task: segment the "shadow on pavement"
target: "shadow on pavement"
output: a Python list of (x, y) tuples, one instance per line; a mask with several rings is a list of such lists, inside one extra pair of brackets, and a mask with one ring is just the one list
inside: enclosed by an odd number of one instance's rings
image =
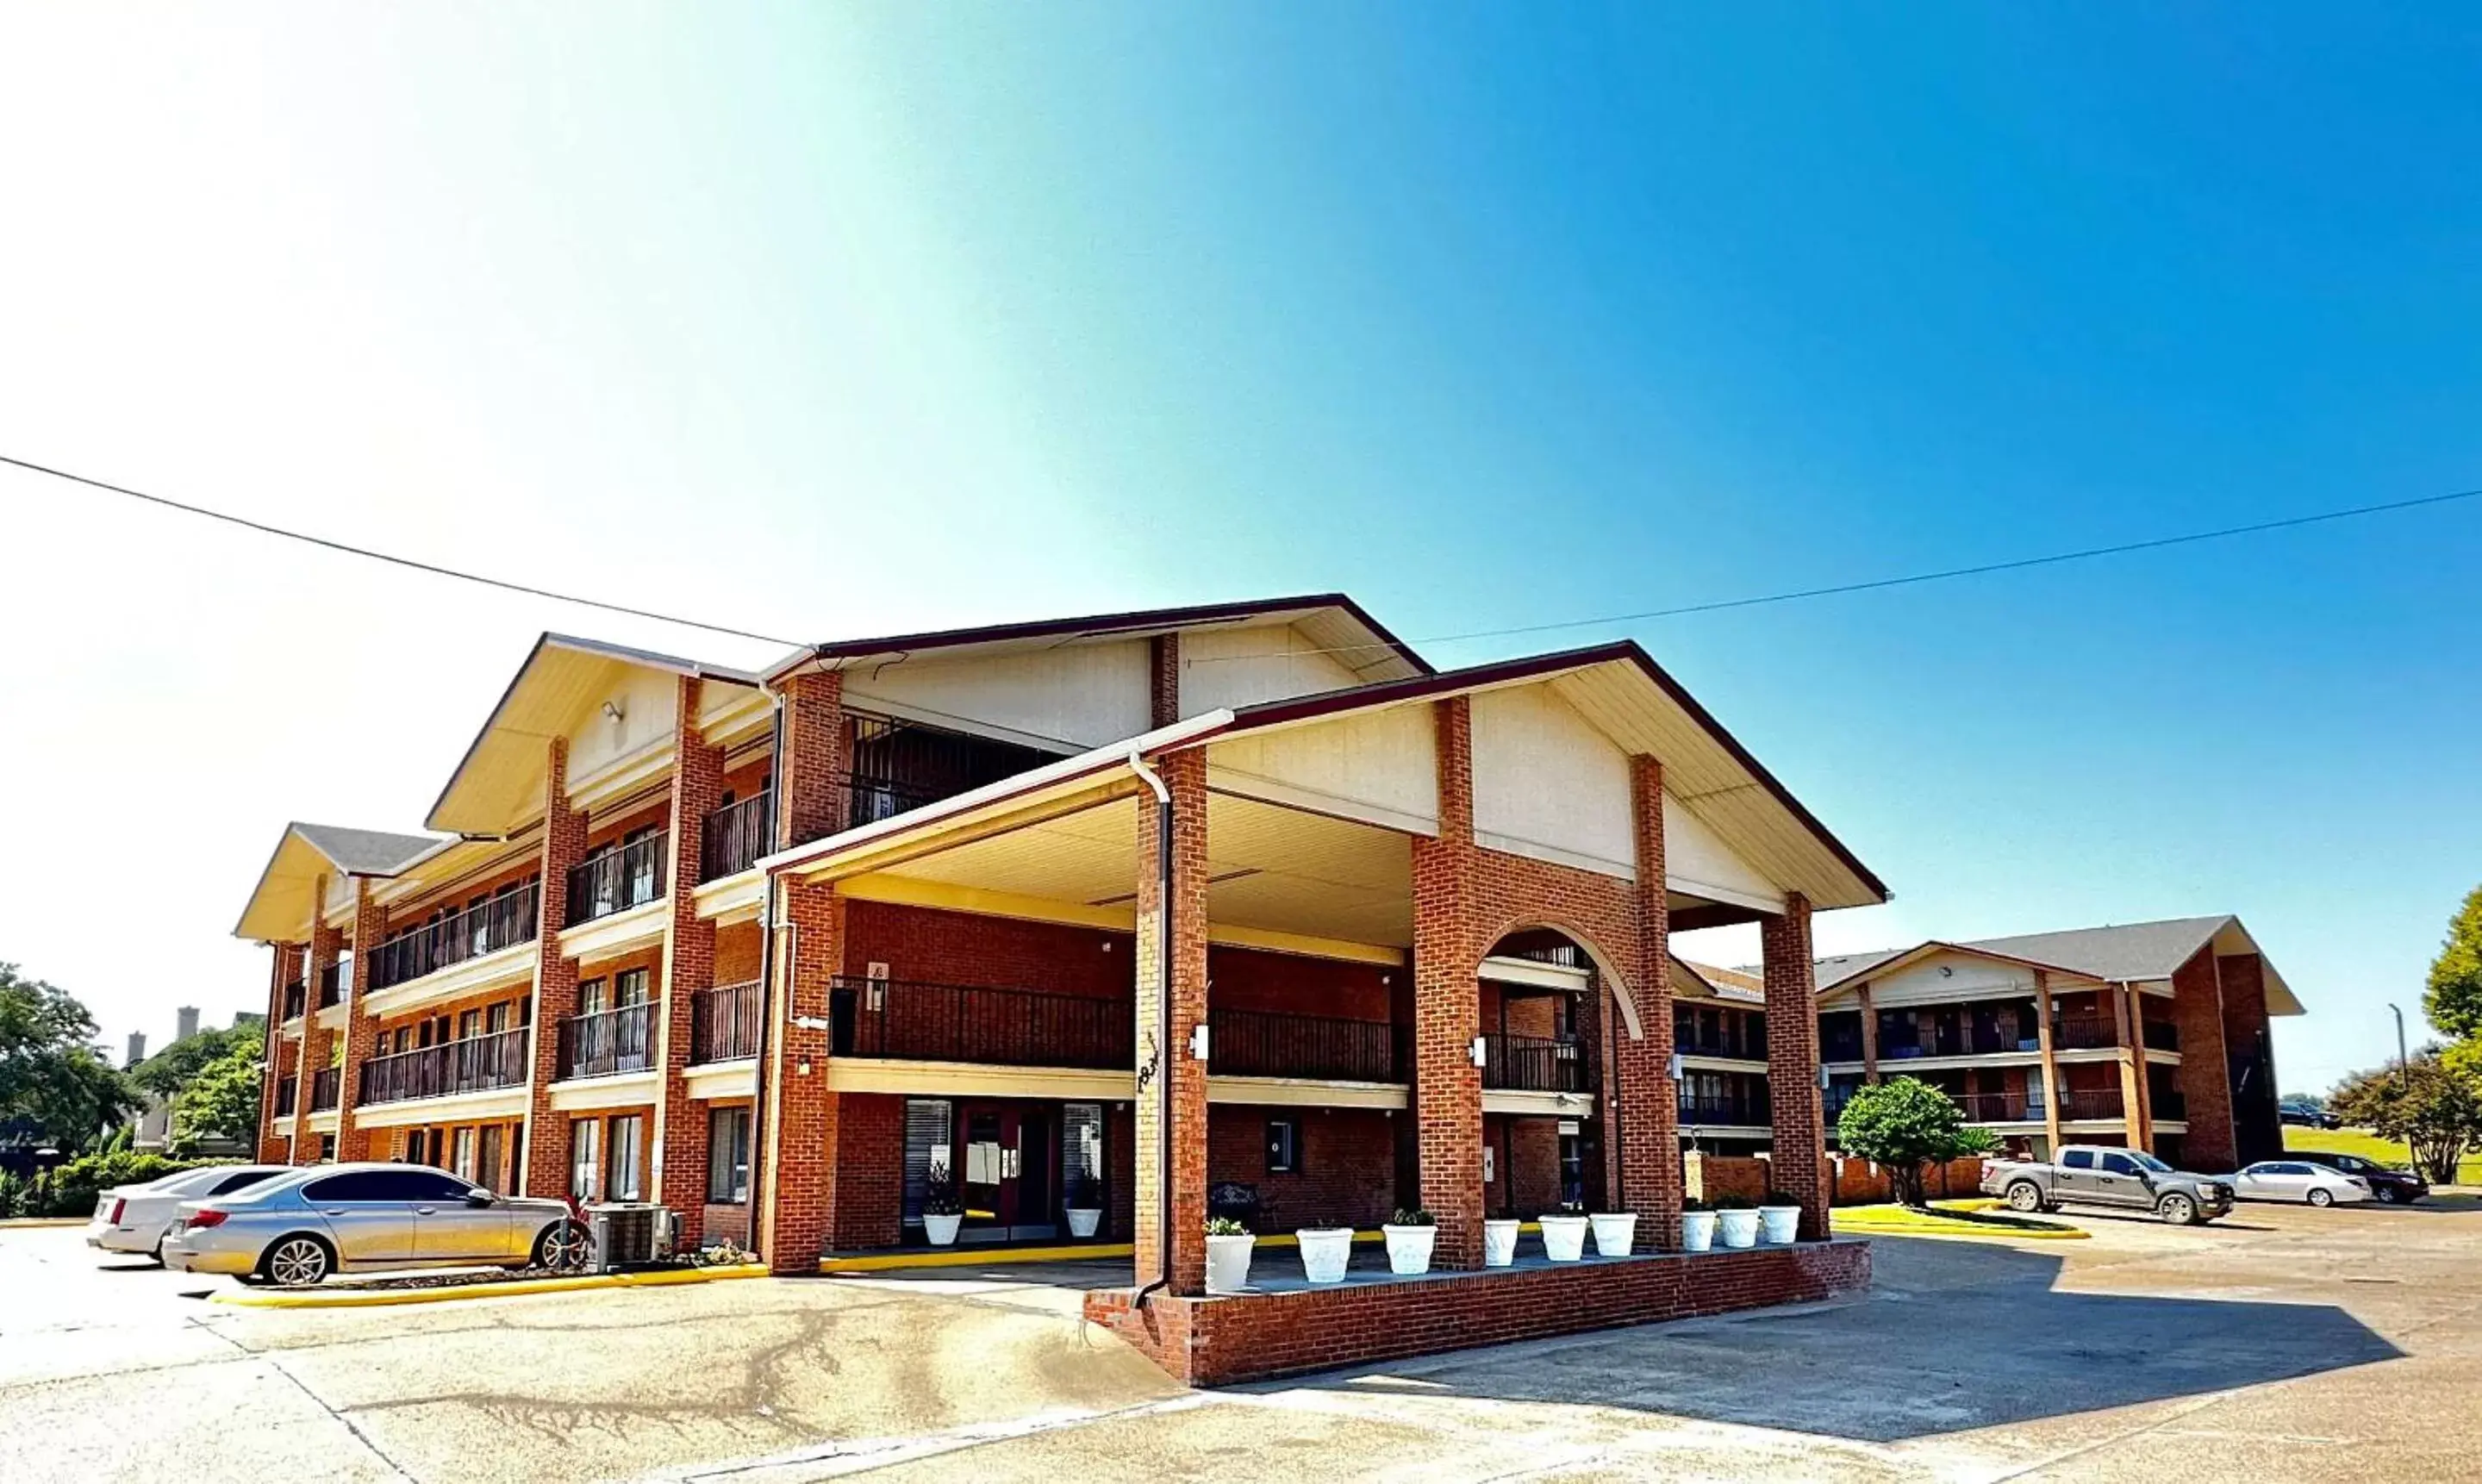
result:
[(2010, 1248), (1878, 1238), (1881, 1276), (1868, 1299), (1847, 1304), (1650, 1326), (1575, 1339), (1476, 1350), (1245, 1388), (1252, 1391), (1383, 1391), (1401, 1383), (1424, 1394), (1596, 1405), (1881, 1443), (2206, 1393), (2398, 1358), (2402, 1352), (2334, 1306), (2055, 1292), (2060, 1258)]

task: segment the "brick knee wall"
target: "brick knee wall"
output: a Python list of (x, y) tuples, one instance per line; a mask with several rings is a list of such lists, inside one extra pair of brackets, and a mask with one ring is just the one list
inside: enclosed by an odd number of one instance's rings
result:
[(1797, 1302), (1812, 1302), (1867, 1289), (1871, 1268), (1868, 1243), (1840, 1240), (1727, 1253), (1684, 1254), (1268, 1294), (1206, 1298), (1154, 1297), (1140, 1310), (1127, 1289), (1091, 1290), (1083, 1301), (1086, 1318), (1114, 1332), (1186, 1385), (1211, 1386), (1477, 1346)]

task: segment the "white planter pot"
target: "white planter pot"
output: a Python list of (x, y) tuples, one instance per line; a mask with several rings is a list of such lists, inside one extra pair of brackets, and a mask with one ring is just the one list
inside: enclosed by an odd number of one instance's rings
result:
[(1487, 1267), (1506, 1267), (1513, 1264), (1521, 1225), (1517, 1219), (1491, 1219), (1484, 1222), (1484, 1260)]
[(1802, 1208), (1798, 1206), (1759, 1206), (1763, 1241), (1770, 1244), (1791, 1244), (1797, 1239), (1799, 1220)]
[(1307, 1281), (1313, 1284), (1335, 1283), (1344, 1277), (1350, 1259), (1355, 1232), (1349, 1228), (1334, 1229), (1305, 1229), (1297, 1231), (1296, 1235)]
[(1597, 1213), (1589, 1217), (1597, 1256), (1607, 1258), (1624, 1257), (1631, 1252), (1638, 1216), (1634, 1213)]
[(1436, 1226), (1398, 1226), (1383, 1225), (1391, 1272), (1399, 1275), (1421, 1274), (1429, 1269), (1438, 1230)]
[(1709, 1210), (1684, 1212), (1682, 1218), (1683, 1251), (1694, 1253), (1710, 1251), (1716, 1233), (1717, 1213)]
[(1255, 1235), (1244, 1233), (1239, 1235), (1211, 1235), (1207, 1236), (1206, 1285), (1209, 1293), (1237, 1293), (1247, 1288)]
[(963, 1218), (962, 1214), (937, 1215), (926, 1214), (923, 1218), (926, 1234), (931, 1245), (942, 1247), (953, 1245), (957, 1240)]
[(1555, 1261), (1572, 1261), (1581, 1259), (1589, 1222), (1587, 1217), (1580, 1215), (1546, 1215), (1538, 1219), (1547, 1258)]
[(1759, 1213), (1755, 1209), (1735, 1209), (1716, 1212), (1718, 1232), (1724, 1247), (1735, 1249), (1750, 1248), (1756, 1245), (1759, 1228)]
[(1070, 1236), (1078, 1238), (1092, 1238), (1098, 1231), (1102, 1213), (1099, 1208), (1093, 1209), (1071, 1207), (1065, 1210)]

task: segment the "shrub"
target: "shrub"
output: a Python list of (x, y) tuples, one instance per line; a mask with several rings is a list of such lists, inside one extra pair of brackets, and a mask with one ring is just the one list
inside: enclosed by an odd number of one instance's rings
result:
[(1997, 1143), (1987, 1130), (1967, 1126), (1956, 1102), (1943, 1091), (1908, 1075), (1888, 1081), (1858, 1089), (1844, 1107), (1837, 1124), (1838, 1140), (1846, 1152), (1887, 1168), (1896, 1199), (1909, 1207), (1927, 1208), (1924, 1165), (1993, 1152)]
[(1707, 1203), (1697, 1197), (1688, 1197), (1683, 1200), (1681, 1208), (1684, 1213), (1707, 1211), (1711, 1209)]
[(1736, 1195), (1728, 1195), (1719, 1198), (1711, 1204), (1716, 1211), (1729, 1211), (1751, 1210), (1756, 1208), (1756, 1203), (1747, 1197)]
[(1397, 1208), (1393, 1214), (1391, 1225), (1403, 1227), (1429, 1227), (1438, 1225), (1436, 1216), (1425, 1208)]
[(963, 1215), (964, 1207), (953, 1182), (944, 1177), (935, 1176), (926, 1180), (921, 1209), (923, 1215), (936, 1216)]
[(1240, 1221), (1228, 1217), (1209, 1217), (1205, 1224), (1205, 1234), (1209, 1236), (1239, 1236), (1251, 1234)]
[(1800, 1198), (1784, 1191), (1771, 1189), (1765, 1192), (1760, 1204), (1766, 1206), (1799, 1206), (1802, 1203)]
[(91, 1214), (103, 1191), (122, 1185), (146, 1182), (212, 1161), (177, 1161), (151, 1152), (121, 1151), (108, 1153), (84, 1155), (37, 1176), (24, 1203), (26, 1215), (43, 1217), (76, 1217)]

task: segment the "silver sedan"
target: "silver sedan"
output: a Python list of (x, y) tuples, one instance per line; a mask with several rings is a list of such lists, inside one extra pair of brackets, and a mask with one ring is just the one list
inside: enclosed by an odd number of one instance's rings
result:
[(586, 1236), (561, 1201), (499, 1196), (439, 1169), (406, 1164), (369, 1163), (311, 1166), (229, 1195), (184, 1206), (165, 1236), (162, 1251), (168, 1268), (293, 1285), (317, 1284), (333, 1273), (446, 1266), (576, 1267), (586, 1259)]

